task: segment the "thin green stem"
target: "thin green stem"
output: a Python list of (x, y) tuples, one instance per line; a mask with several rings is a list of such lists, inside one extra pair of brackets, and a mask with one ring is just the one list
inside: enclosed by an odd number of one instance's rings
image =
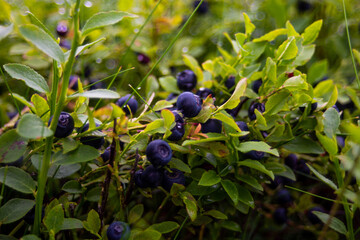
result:
[(176, 240), (180, 233), (185, 224), (189, 217), (188, 214), (182, 223), (175, 236), (173, 240)]
[[(173, 46), (180, 36), (191, 20), (198, 9), (201, 5), (204, 0), (201, 0), (190, 16), (180, 30), (173, 39), (168, 46), (164, 52), (150, 70), (140, 82), (136, 87), (135, 89), (138, 89), (147, 79), (154, 70), (166, 55), (172, 48)], [(128, 102), (134, 94), (134, 92), (132, 92), (130, 96), (124, 104), (123, 107), (125, 107), (126, 106)]]
[(349, 30), (347, 17), (346, 10), (345, 0), (343, 0), (343, 9), (345, 21), (345, 25), (346, 29), (347, 37), (350, 53), (352, 60), (354, 70), (356, 77), (357, 82), (358, 84), (359, 89), (360, 87), (360, 80), (358, 74), (354, 57), (352, 49), (352, 47), (351, 43)]
[(54, 59), (53, 64), (53, 76), (52, 89), (50, 95), (50, 114), (51, 116), (54, 112), (56, 107), (56, 99), (58, 86), (59, 80), (57, 64), (57, 63)]
[(161, 211), (164, 207), (170, 197), (170, 194), (167, 194), (165, 198), (163, 200), (161, 204), (156, 211), (154, 215), (152, 220), (153, 224), (155, 224), (158, 217)]
[[(74, 14), (74, 37), (72, 42), (72, 46), (69, 58), (67, 62), (65, 63), (64, 72), (61, 90), (50, 127), (53, 132), (55, 132), (57, 125), (58, 120), (64, 104), (66, 99), (66, 95), (69, 83), (71, 73), (75, 58), (76, 50), (79, 44), (79, 12), (80, 0), (77, 0), (76, 2)], [(44, 158), (41, 164), (38, 181), (38, 190), (36, 196), (35, 218), (34, 222), (33, 233), (39, 236), (40, 230), (42, 210), (43, 201), (46, 189), (46, 185), (48, 170), (50, 165), (50, 161), (53, 141), (54, 136), (49, 136), (51, 137), (46, 138), (46, 142), (45, 149)]]
[(129, 84), (130, 87), (139, 98), (144, 102), (157, 117), (160, 118), (160, 117), (153, 109), (146, 101), (136, 90), (137, 89), (135, 89)]
[(17, 103), (18, 102), (16, 102), (11, 89), (6, 80), (6, 78), (0, 66), (0, 71), (6, 85), (13, 101), (19, 114), (20, 117), (21, 115), (21, 111)]

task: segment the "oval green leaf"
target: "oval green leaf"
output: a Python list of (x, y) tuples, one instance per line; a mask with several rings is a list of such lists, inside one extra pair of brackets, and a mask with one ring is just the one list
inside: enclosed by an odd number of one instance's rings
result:
[[(31, 194), (35, 192), (36, 186), (35, 182), (34, 181), (28, 173), (23, 170), (19, 168), (10, 166), (11, 167), (4, 167), (0, 168), (0, 182), (13, 189), (26, 194)], [(6, 179), (5, 177), (6, 174)]]
[(0, 208), (0, 223), (5, 224), (11, 223), (16, 221), (24, 217), (26, 213), (32, 209), (35, 204), (36, 203), (32, 200), (15, 198), (10, 200)]

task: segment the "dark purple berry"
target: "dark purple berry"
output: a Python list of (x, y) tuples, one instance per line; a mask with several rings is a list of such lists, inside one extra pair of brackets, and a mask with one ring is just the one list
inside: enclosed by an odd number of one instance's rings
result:
[(79, 90), (78, 89), (78, 82), (79, 76), (75, 75), (71, 75), (69, 81), (69, 88), (75, 91)]
[(201, 123), (201, 131), (204, 133), (221, 133), (222, 131), (222, 122), (220, 120), (214, 119), (210, 119), (204, 123)]
[(296, 155), (294, 154), (289, 154), (285, 159), (285, 164), (290, 167), (290, 168), (294, 170), (296, 168), (298, 159)]
[(105, 89), (106, 87), (105, 83), (101, 81), (101, 82), (97, 79), (90, 79), (89, 84), (91, 85), (89, 89), (91, 90), (100, 89)]
[(66, 23), (62, 22), (61, 22), (57, 24), (56, 30), (57, 34), (61, 37), (65, 37), (68, 33), (68, 27)]
[[(248, 125), (244, 122), (242, 121), (237, 121), (236, 123), (242, 132), (243, 131), (249, 131)], [(239, 137), (240, 142), (241, 141), (245, 141), (244, 140), (248, 139), (248, 135), (244, 135), (246, 136)]]
[[(73, 132), (74, 126), (74, 121), (72, 117), (69, 113), (65, 112), (61, 112), (59, 118), (54, 136), (58, 138), (64, 138), (68, 136)], [(52, 120), (52, 116), (49, 121), (49, 126)]]
[(274, 211), (273, 216), (274, 220), (276, 223), (281, 225), (286, 223), (287, 221), (287, 212), (285, 208), (278, 208)]
[(197, 95), (201, 98), (205, 100), (210, 94), (213, 98), (214, 96), (214, 94), (212, 90), (207, 88), (201, 88), (196, 92), (196, 96)]
[(163, 170), (155, 167), (152, 165), (150, 165), (146, 167), (146, 168), (142, 173), (140, 176), (140, 179), (143, 184), (145, 184), (146, 187), (155, 188), (158, 186), (160, 186), (162, 184), (163, 176)]
[[(135, 114), (137, 110), (138, 106), (138, 102), (137, 101), (134, 97), (130, 97), (130, 94), (127, 94), (127, 95), (118, 99), (116, 103), (118, 106), (123, 108), (124, 112), (128, 115), (130, 114), (129, 107), (130, 109), (132, 114)], [(127, 105), (123, 107), (123, 105), (125, 104), (125, 103), (129, 98), (131, 99), (127, 102)]]
[(260, 79), (257, 80), (252, 83), (252, 89), (255, 93), (259, 93), (259, 90), (262, 84), (262, 80)]
[[(84, 145), (88, 145), (93, 147), (97, 149), (101, 148), (101, 147), (105, 142), (104, 137), (102, 136), (83, 136), (85, 137), (81, 137), (80, 140)], [(82, 133), (88, 130), (89, 128), (89, 124), (87, 123), (81, 130), (80, 132)], [(97, 127), (100, 125), (96, 124), (96, 128)]]
[(156, 167), (161, 167), (167, 165), (170, 160), (171, 160), (172, 156), (172, 152), (171, 148), (168, 143), (162, 140), (155, 140), (151, 142), (147, 145), (146, 151), (146, 155), (148, 160)]
[(317, 224), (321, 223), (321, 220), (312, 212), (316, 211), (320, 212), (325, 213), (325, 209), (324, 211), (323, 207), (317, 206), (312, 208), (307, 211), (306, 210), (306, 215), (309, 220), (312, 224)]
[(261, 160), (265, 155), (265, 153), (264, 152), (252, 150), (253, 151), (250, 151), (244, 154), (249, 158), (255, 160)]
[(67, 50), (70, 50), (71, 48), (71, 42), (69, 40), (65, 39), (60, 39), (60, 41), (59, 46)]
[(177, 74), (177, 86), (178, 86), (180, 90), (186, 91), (190, 91), (195, 88), (195, 87), (197, 83), (197, 78), (194, 72), (190, 70), (185, 70)]
[(129, 239), (131, 230), (130, 229), (129, 225), (127, 223), (119, 221), (114, 221), (116, 222), (111, 223), (108, 228), (106, 234), (107, 232), (107, 236), (108, 240), (125, 240)]
[(312, 4), (307, 1), (301, 0), (299, 0), (297, 3), (297, 8), (300, 13), (303, 13), (307, 11), (310, 11), (312, 8), (313, 7)]
[(173, 141), (177, 141), (181, 140), (184, 135), (185, 131), (184, 124), (185, 124), (183, 118), (175, 111), (173, 111), (173, 113), (175, 117), (175, 124), (174, 128), (171, 129), (172, 134), (168, 137), (168, 140)]
[[(309, 114), (313, 113), (317, 108), (318, 104), (319, 103), (315, 102), (311, 104), (311, 109)], [(299, 107), (300, 111), (303, 112), (305, 111), (305, 107), (304, 106), (300, 106), (302, 107)]]
[(248, 110), (248, 115), (250, 119), (251, 120), (255, 120), (256, 118), (255, 109), (256, 109), (261, 113), (265, 112), (265, 104), (263, 103), (253, 102), (250, 106)]
[(137, 53), (137, 58), (138, 62), (145, 65), (149, 63), (150, 62), (150, 58), (146, 55), (142, 53)]
[(226, 88), (230, 90), (231, 89), (235, 86), (235, 76), (230, 76), (226, 79), (225, 84), (225, 86), (228, 87)]
[(185, 117), (191, 118), (197, 116), (200, 112), (202, 108), (202, 99), (198, 96), (190, 92), (185, 92), (181, 94), (180, 94), (177, 100), (177, 104), (176, 104), (178, 109), (184, 116)]
[(101, 157), (105, 163), (106, 162), (110, 159), (110, 150), (111, 152), (110, 147), (109, 147), (107, 148), (106, 148), (104, 152), (101, 154)]
[(141, 170), (136, 171), (134, 177), (134, 181), (137, 186), (141, 188), (145, 188), (149, 186), (147, 184), (145, 181), (144, 183), (142, 179), (142, 175), (144, 171), (145, 170), (139, 169)]
[(171, 171), (173, 172), (170, 172), (167, 170), (164, 171), (163, 180), (162, 185), (165, 190), (170, 191), (173, 184), (175, 183), (183, 185), (185, 185), (185, 178), (184, 174), (180, 170), (172, 168)]
[(282, 189), (278, 191), (276, 195), (276, 200), (278, 204), (288, 204), (292, 202), (292, 198), (290, 193), (289, 191), (285, 189)]
[[(198, 7), (197, 13), (202, 14), (206, 14), (209, 10), (209, 5), (207, 1), (203, 1), (199, 8)], [(199, 5), (200, 1), (198, 0), (197, 0), (193, 2), (193, 7), (195, 8)]]

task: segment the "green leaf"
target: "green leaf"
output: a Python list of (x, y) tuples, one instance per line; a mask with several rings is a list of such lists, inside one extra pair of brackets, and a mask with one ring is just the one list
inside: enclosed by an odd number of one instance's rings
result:
[(327, 60), (323, 60), (321, 61), (317, 61), (309, 68), (307, 78), (308, 83), (313, 84), (319, 81), (327, 74), (328, 68), (328, 62)]
[(232, 109), (236, 107), (240, 102), (240, 98), (244, 95), (246, 87), (247, 87), (247, 80), (245, 77), (238, 82), (234, 91), (231, 97), (222, 105), (218, 108), (218, 112), (219, 111), (223, 109)]
[(239, 132), (241, 132), (240, 128), (238, 126), (234, 120), (234, 118), (230, 117), (226, 114), (224, 113), (226, 112), (221, 112), (217, 113), (212, 117), (219, 120), (228, 125), (232, 128)]
[(331, 138), (325, 136), (318, 132), (316, 132), (316, 135), (319, 141), (326, 151), (331, 155), (336, 155), (338, 151), (338, 148), (335, 136)]
[(177, 86), (177, 80), (172, 76), (165, 76), (167, 77), (163, 77), (159, 78), (159, 82), (162, 88), (166, 91), (172, 93), (180, 94), (181, 93)]
[(6, 64), (5, 63), (4, 68), (9, 75), (13, 78), (16, 79), (23, 80), (27, 86), (39, 92), (44, 93), (49, 93), (50, 91), (48, 86), (44, 78), (34, 70), (27, 66), (25, 65), (12, 63), (10, 64)]
[(255, 29), (256, 28), (254, 24), (253, 24), (248, 16), (244, 11), (243, 13), (245, 25), (245, 33), (247, 37), (249, 37)]
[(265, 104), (265, 108), (266, 110), (264, 114), (265, 115), (272, 115), (276, 114), (281, 111), (284, 106), (285, 106), (287, 102), (287, 98), (290, 96), (290, 92), (285, 90), (286, 91), (282, 91), (278, 92), (271, 96)]
[(134, 236), (133, 240), (142, 240), (146, 239), (151, 240), (159, 240), (161, 237), (161, 233), (157, 231), (150, 228), (149, 228), (144, 231)]
[(79, 141), (77, 141), (71, 138), (64, 138), (59, 141), (62, 143), (63, 148), (63, 152), (64, 154), (74, 150), (79, 147)]
[(30, 234), (28, 235), (26, 235), (21, 238), (21, 240), (42, 240), (35, 235), (31, 234)]
[(83, 221), (83, 225), (86, 230), (96, 235), (97, 235), (99, 231), (101, 226), (101, 222), (98, 213), (94, 210), (92, 209), (88, 214), (87, 220), (85, 221)]
[(238, 166), (245, 166), (259, 171), (264, 173), (269, 176), (272, 180), (274, 180), (274, 176), (273, 172), (266, 169), (264, 165), (263, 166), (260, 162), (253, 160), (246, 160), (238, 162)]
[(35, 112), (35, 109), (32, 103), (27, 101), (24, 97), (19, 95), (15, 93), (11, 94), (13, 95), (13, 97), (21, 103), (30, 108), (32, 112)]
[(283, 86), (291, 91), (297, 91), (301, 89), (307, 90), (308, 89), (308, 85), (307, 84), (301, 76), (299, 75), (300, 76), (295, 76), (288, 79), (284, 82)]
[(323, 20), (318, 20), (306, 28), (304, 32), (301, 36), (304, 38), (303, 45), (311, 44), (311, 43), (315, 41), (318, 36), (322, 26)]
[(212, 186), (220, 182), (221, 180), (221, 178), (217, 175), (215, 171), (211, 170), (207, 172), (204, 172), (198, 184), (198, 185), (205, 186)]
[(153, 111), (158, 111), (164, 109), (174, 107), (172, 106), (174, 105), (169, 102), (165, 100), (161, 100), (157, 102), (156, 103), (153, 108)]
[(295, 37), (289, 37), (288, 40), (284, 41), (280, 46), (276, 52), (276, 57), (278, 62), (281, 59), (285, 60), (289, 60), (294, 58), (297, 56), (298, 50), (296, 43)]
[(189, 166), (181, 160), (176, 158), (172, 158), (170, 162), (169, 163), (169, 164), (171, 168), (175, 168), (186, 173), (191, 173), (191, 170)]
[(315, 154), (320, 154), (324, 153), (324, 151), (320, 145), (316, 142), (308, 138), (298, 137), (295, 138), (295, 139), (284, 145), (282, 146), (286, 149), (294, 153), (298, 153)]
[(43, 121), (37, 116), (33, 114), (26, 114), (22, 116), (16, 129), (19, 135), (25, 138), (32, 139), (36, 139), (44, 137), (48, 137), (52, 135), (53, 135), (53, 131), (46, 127)]
[(269, 41), (268, 42), (275, 40), (278, 36), (282, 35), (286, 35), (288, 32), (288, 30), (284, 28), (280, 28), (272, 31), (260, 37), (253, 40), (253, 42)]
[(47, 33), (50, 37), (51, 37), (56, 41), (55, 37), (53, 35), (48, 29), (34, 14), (29, 11), (27, 11), (28, 16), (30, 17), (31, 23), (37, 26)]
[(112, 11), (108, 12), (104, 12), (98, 13), (92, 16), (91, 18), (87, 20), (83, 28), (82, 29), (82, 35), (84, 36), (95, 30), (105, 26), (111, 25), (115, 24), (119, 22), (125, 17), (129, 17), (133, 18), (137, 16), (134, 15), (126, 12), (115, 11)]
[(237, 203), (239, 199), (239, 195), (238, 190), (236, 186), (232, 181), (228, 180), (222, 180), (221, 183), (222, 186), (234, 203), (234, 204), (238, 204)]
[(253, 208), (255, 207), (255, 203), (251, 194), (249, 190), (242, 186), (238, 184), (236, 184), (237, 189), (238, 193), (238, 200), (243, 203)]
[(168, 109), (164, 109), (161, 111), (161, 115), (164, 120), (164, 127), (168, 130), (170, 130), (172, 125), (175, 121), (175, 117), (173, 113)]
[(144, 211), (144, 207), (143, 204), (138, 204), (134, 206), (130, 211), (128, 217), (128, 223), (131, 224), (132, 224), (138, 221), (142, 216)]
[(95, 159), (100, 156), (98, 150), (90, 146), (86, 145), (79, 145), (81, 146), (77, 149), (68, 153), (64, 154), (60, 151), (55, 154), (54, 159), (55, 164), (60, 165), (72, 164), (76, 163), (87, 162)]
[(79, 219), (73, 218), (64, 218), (63, 224), (62, 225), (60, 229), (61, 230), (66, 230), (79, 229), (83, 228), (83, 223)]
[(188, 192), (181, 192), (180, 194), (183, 201), (186, 207), (187, 212), (191, 220), (191, 221), (195, 221), (195, 220), (197, 217), (197, 205), (196, 201), (192, 195)]
[(241, 232), (241, 226), (237, 223), (233, 221), (225, 220), (227, 221), (224, 221), (220, 223), (221, 227), (229, 230), (237, 232)]
[(49, 120), (50, 116), (50, 110), (49, 106), (47, 102), (44, 98), (37, 94), (33, 94), (31, 98), (31, 102), (32, 102), (35, 108), (37, 116), (41, 117), (42, 120), (46, 122)]
[(67, 182), (62, 186), (62, 190), (69, 193), (74, 194), (79, 194), (83, 192), (83, 191), (79, 182), (75, 180), (71, 180)]
[(268, 57), (266, 63), (265, 69), (265, 74), (264, 78), (266, 78), (273, 82), (273, 83), (277, 83), (277, 66), (275, 62), (274, 62), (272, 58)]
[[(342, 221), (335, 217), (332, 217), (330, 222), (329, 227), (342, 234), (347, 235), (347, 230), (345, 225)], [(324, 224), (328, 224), (327, 223), (330, 217), (330, 215), (325, 213), (316, 211), (312, 211), (312, 213), (316, 215)]]
[(262, 186), (257, 180), (257, 179), (250, 175), (240, 175), (235, 177), (237, 178), (237, 179), (243, 182), (260, 191), (263, 191), (263, 187)]
[(334, 108), (330, 107), (331, 108), (327, 109), (323, 115), (324, 119), (323, 118), (324, 129), (324, 133), (325, 133), (327, 137), (332, 138), (336, 133), (340, 124), (340, 116), (339, 114)]
[[(77, 56), (83, 53), (85, 50), (90, 48), (96, 44), (102, 41), (106, 40), (106, 38), (101, 38), (97, 40), (92, 42), (78, 47), (76, 51), (75, 56)], [(70, 57), (70, 50), (65, 53), (66, 60), (67, 58), (68, 60), (69, 55)]]
[(0, 41), (9, 35), (13, 30), (14, 25), (13, 24), (9, 24), (11, 25), (4, 27), (6, 26), (0, 26)]
[(314, 168), (311, 165), (307, 164), (306, 164), (309, 168), (314, 174), (315, 176), (325, 183), (330, 187), (335, 190), (337, 190), (338, 189), (335, 183), (321, 174)]
[(84, 93), (79, 93), (68, 96), (69, 99), (71, 99), (79, 97), (93, 98), (98, 99), (116, 99), (120, 98), (120, 95), (116, 92), (111, 90), (105, 89), (94, 89), (96, 90), (91, 90), (83, 92)]
[(57, 44), (55, 40), (42, 29), (35, 25), (30, 24), (28, 25), (24, 25), (19, 27), (19, 31), (24, 37), (25, 38), (32, 43), (43, 52), (52, 58), (61, 63), (65, 62), (65, 57), (63, 52), (59, 45)]
[(0, 136), (0, 163), (10, 163), (15, 161), (22, 157), (26, 150), (27, 143), (27, 139), (24, 138), (18, 135), (15, 129), (6, 132)]
[(46, 226), (49, 231), (53, 230), (55, 234), (60, 231), (62, 226), (64, 222), (64, 213), (63, 209), (62, 204), (59, 204), (52, 208), (49, 213), (45, 216), (44, 221), (45, 226)]
[(226, 215), (219, 211), (213, 209), (211, 210), (210, 210), (204, 213), (204, 215), (208, 215), (213, 217), (217, 219), (220, 219), (225, 220), (229, 218)]
[(278, 157), (279, 157), (279, 154), (277, 149), (272, 149), (267, 143), (259, 141), (250, 141), (241, 143), (237, 146), (236, 145), (236, 149), (242, 152), (246, 153), (250, 151), (259, 151), (269, 153)]
[(4, 167), (0, 168), (0, 182), (4, 184), (4, 178), (6, 174), (5, 183), (5, 185), (13, 189), (26, 194), (31, 194), (35, 193), (36, 185), (34, 181), (28, 173), (23, 170), (19, 168), (10, 166), (11, 167)]
[(183, 146), (195, 145), (200, 143), (204, 143), (218, 141), (222, 141), (227, 139), (227, 137), (221, 134), (215, 133), (207, 133), (208, 138), (206, 138), (198, 140), (185, 140), (182, 145)]
[(294, 37), (300, 36), (299, 33), (298, 33), (290, 22), (291, 21), (287, 21), (286, 23), (286, 27), (288, 31), (288, 37), (292, 36), (296, 36)]
[(156, 119), (156, 120), (148, 124), (142, 133), (144, 134), (161, 133), (165, 133), (166, 131), (167, 130), (163, 127), (164, 125), (164, 120), (162, 119)]
[(0, 209), (0, 223), (5, 224), (11, 223), (16, 221), (22, 218), (26, 215), (26, 213), (32, 209), (35, 204), (36, 203), (32, 200), (25, 199), (13, 198), (4, 204)]
[(150, 228), (155, 230), (163, 234), (169, 233), (179, 228), (180, 227), (178, 223), (171, 221), (165, 221), (157, 224), (153, 224)]

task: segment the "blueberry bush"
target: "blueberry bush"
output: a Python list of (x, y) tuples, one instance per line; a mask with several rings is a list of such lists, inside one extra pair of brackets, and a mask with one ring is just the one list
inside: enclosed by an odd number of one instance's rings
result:
[(166, 239), (347, 239), (354, 240), (360, 238), (360, 162), (360, 82), (357, 69), (360, 62), (360, 20), (357, 13), (360, 3), (352, 0), (342, 1), (279, 0), (221, 1), (210, 0), (192, 1), (117, 1), (88, 1), (80, 0), (34, 1), (0, 0), (0, 159), (0, 239), (106, 239), (110, 240), (147, 239), (151, 240)]

